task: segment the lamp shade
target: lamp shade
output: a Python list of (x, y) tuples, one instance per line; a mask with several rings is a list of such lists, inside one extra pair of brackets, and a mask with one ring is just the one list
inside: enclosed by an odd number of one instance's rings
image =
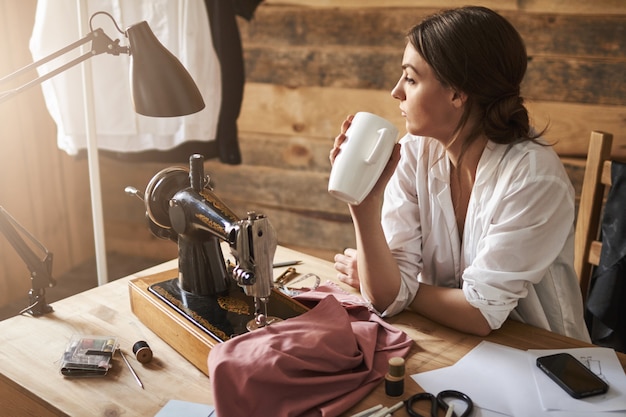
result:
[(134, 107), (136, 112), (145, 116), (160, 117), (168, 117), (188, 115), (202, 110), (205, 106), (202, 96), (191, 76), (178, 59), (161, 44), (145, 21), (129, 27), (126, 31), (130, 46), (130, 77)]

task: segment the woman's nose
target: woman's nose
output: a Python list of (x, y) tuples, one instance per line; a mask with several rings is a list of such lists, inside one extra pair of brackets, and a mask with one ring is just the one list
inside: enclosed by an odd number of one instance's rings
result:
[(399, 82), (395, 85), (391, 91), (391, 93), (392, 97), (398, 100), (403, 100), (404, 98), (404, 94), (400, 84), (400, 81), (397, 81)]

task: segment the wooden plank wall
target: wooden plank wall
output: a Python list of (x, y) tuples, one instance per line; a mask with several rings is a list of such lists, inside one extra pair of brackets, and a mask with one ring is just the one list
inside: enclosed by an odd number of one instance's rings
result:
[[(211, 175), (217, 194), (240, 216), (251, 210), (267, 214), (277, 230), (280, 243), (329, 258), (336, 251), (353, 244), (354, 236), (346, 206), (328, 195), (326, 189), (330, 167), (327, 154), (344, 116), (361, 110), (375, 112), (404, 127), (395, 102), (388, 93), (399, 76), (405, 31), (420, 19), (442, 7), (461, 6), (465, 0), (266, 0), (258, 9), (252, 21), (239, 20), (244, 47), (247, 83), (239, 124), (243, 164), (235, 167), (208, 160), (205, 170)], [(626, 2), (620, 0), (488, 0), (474, 2), (496, 9), (512, 21), (525, 38), (531, 60), (523, 91), (537, 126), (550, 123), (549, 137), (557, 142), (557, 151), (567, 159), (573, 181), (578, 185), (590, 130), (599, 129), (615, 133), (614, 155), (626, 158)], [(86, 162), (68, 157), (55, 147), (55, 128), (45, 110), (40, 92), (36, 88), (30, 97), (23, 96), (0, 106), (0, 130), (3, 151), (0, 156), (0, 202), (55, 253), (55, 270), (58, 274), (94, 255)], [(143, 190), (152, 176), (167, 165), (152, 163), (134, 164), (101, 158), (107, 250), (165, 260), (176, 256), (175, 244), (152, 237), (145, 226), (143, 204), (122, 191), (127, 184)], [(0, 76), (29, 62), (30, 58), (27, 48), (36, 0), (7, 0), (0, 3)], [(0, 237), (0, 304), (19, 295), (29, 288), (25, 267), (4, 239)]]

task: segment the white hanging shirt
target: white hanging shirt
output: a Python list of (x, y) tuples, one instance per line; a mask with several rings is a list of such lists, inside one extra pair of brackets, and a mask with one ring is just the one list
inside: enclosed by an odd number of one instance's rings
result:
[(508, 146), (489, 142), (480, 160), (467, 212), (462, 243), (459, 237), (449, 186), (450, 163), (443, 146), (434, 139), (407, 135), (402, 140), (402, 158), (386, 190), (382, 221), (388, 243), (401, 270), (402, 282), (397, 298), (382, 315), (394, 315), (411, 304), (421, 282), (439, 286), (462, 288), (467, 300), (482, 312), (492, 329), (498, 329), (509, 316), (523, 322), (588, 342), (589, 337), (583, 318), (583, 307), (579, 284), (573, 268), (574, 208), (574, 191), (563, 165), (552, 148), (529, 142)]
[[(92, 72), (95, 120), (98, 148), (118, 152), (133, 152), (171, 149), (188, 140), (203, 141), (215, 140), (221, 100), (221, 76), (218, 58), (214, 50), (206, 8), (203, 0), (87, 0), (87, 20), (97, 11), (109, 12), (122, 30), (145, 20), (161, 43), (182, 62), (198, 86), (203, 97), (206, 107), (198, 113), (186, 116), (165, 118), (148, 117), (135, 113), (132, 105), (129, 79), (130, 59), (128, 55), (101, 54), (90, 59)], [(58, 147), (73, 156), (86, 147), (85, 114), (81, 69), (78, 65), (42, 83), (42, 88), (46, 105), (58, 129)], [(84, 33), (79, 33), (77, 0), (39, 0), (30, 45), (31, 53), (36, 61), (84, 37), (89, 29), (89, 21), (83, 23)], [(106, 15), (97, 15), (92, 22), (94, 30), (101, 27), (112, 40), (120, 39), (120, 45), (128, 47), (128, 39), (118, 31)], [(41, 75), (80, 55), (80, 47), (75, 52), (39, 67)]]

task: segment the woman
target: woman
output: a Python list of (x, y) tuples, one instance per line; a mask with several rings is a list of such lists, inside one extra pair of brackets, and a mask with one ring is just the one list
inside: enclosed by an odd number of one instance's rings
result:
[[(361, 204), (349, 206), (356, 233), (356, 250), (348, 249), (334, 258), (339, 279), (361, 289), (363, 295), (382, 316), (394, 315), (407, 307), (437, 322), (468, 333), (486, 335), (498, 328), (509, 317), (565, 335), (588, 341), (589, 337), (583, 321), (582, 299), (573, 267), (574, 197), (573, 188), (557, 155), (531, 128), (527, 111), (520, 96), (520, 85), (526, 70), (527, 58), (523, 41), (511, 24), (495, 12), (482, 7), (466, 7), (437, 13), (410, 30), (402, 62), (402, 75), (391, 95), (398, 100), (408, 133), (396, 147), (379, 181)], [(331, 163), (336, 158), (352, 116), (344, 122), (330, 153)]]

